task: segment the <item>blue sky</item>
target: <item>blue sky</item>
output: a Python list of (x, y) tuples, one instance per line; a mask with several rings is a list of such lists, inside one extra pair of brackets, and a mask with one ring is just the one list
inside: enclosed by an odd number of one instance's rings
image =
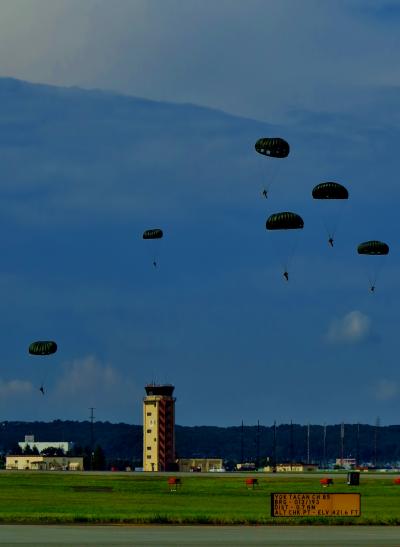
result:
[[(86, 419), (93, 405), (98, 419), (140, 423), (144, 383), (154, 380), (176, 384), (177, 422), (184, 425), (285, 422), (316, 423), (349, 421), (398, 423), (400, 380), (397, 363), (398, 297), (398, 150), (399, 137), (398, 4), (391, 2), (250, 2), (96, 1), (3, 0), (0, 22), (0, 246), (3, 262), (0, 283), (3, 358), (0, 367), (0, 412), (4, 419)], [(290, 268), (290, 282), (285, 284), (274, 234), (267, 233), (264, 222), (271, 213), (294, 209), (306, 220)], [(337, 180), (349, 188), (350, 201), (335, 211), (340, 220), (334, 249), (329, 248), (320, 204), (311, 200), (311, 187), (325, 180)], [(368, 292), (368, 263), (356, 254), (357, 243), (371, 239), (387, 240), (391, 250), (380, 272), (375, 295)], [(291, 145), (291, 155), (279, 164), (256, 154), (253, 144), (260, 136), (283, 136)], [(26, 354), (29, 342), (50, 337), (59, 343), (59, 352), (50, 359), (35, 359)], [(159, 246), (159, 269), (152, 269), (152, 252), (140, 236), (147, 227), (163, 227), (165, 235)], [(268, 201), (259, 194), (266, 183), (271, 184)], [(37, 387), (45, 381), (47, 396), (41, 397)]]

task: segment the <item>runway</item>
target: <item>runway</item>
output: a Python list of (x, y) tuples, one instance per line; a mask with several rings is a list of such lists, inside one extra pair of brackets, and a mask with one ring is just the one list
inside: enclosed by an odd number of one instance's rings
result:
[(0, 543), (2, 547), (11, 546), (43, 546), (47, 547), (59, 545), (80, 546), (122, 545), (147, 546), (183, 545), (188, 546), (247, 546), (257, 545), (280, 546), (335, 546), (339, 547), (352, 546), (400, 546), (400, 527), (383, 526), (227, 526), (84, 526), (0, 525)]

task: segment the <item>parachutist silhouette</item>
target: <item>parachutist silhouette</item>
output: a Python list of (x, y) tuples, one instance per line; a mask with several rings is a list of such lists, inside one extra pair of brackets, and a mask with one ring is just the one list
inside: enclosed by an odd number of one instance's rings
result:
[(375, 290), (375, 285), (371, 285), (370, 288), (370, 292), (374, 292)]
[(155, 261), (153, 261), (153, 264), (154, 268), (157, 268), (157, 262)]
[(328, 240), (328, 242), (332, 248), (334, 245), (334, 241), (332, 237), (331, 236)]
[(44, 392), (44, 387), (42, 384), (40, 388), (39, 389), (39, 390), (42, 394), (44, 397), (45, 391)]
[(283, 275), (287, 282), (289, 279), (289, 275), (287, 271), (286, 270), (283, 274)]
[(265, 188), (262, 192), (262, 194), (265, 198), (266, 200), (268, 197), (268, 192)]

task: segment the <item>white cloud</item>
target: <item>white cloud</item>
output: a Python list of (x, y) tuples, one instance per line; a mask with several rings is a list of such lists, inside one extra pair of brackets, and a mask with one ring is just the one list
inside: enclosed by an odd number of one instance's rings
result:
[(15, 397), (21, 395), (25, 395), (32, 392), (33, 388), (32, 384), (28, 381), (16, 380), (5, 381), (0, 379), (0, 398)]
[(39, 393), (38, 386), (28, 381), (15, 379), (6, 381), (0, 378), (0, 414), (3, 420), (28, 420), (26, 421), (61, 419), (88, 420), (91, 406), (95, 409), (95, 419), (101, 421), (122, 421), (138, 423), (141, 419), (141, 402), (143, 395), (143, 386), (136, 386), (134, 374), (125, 374), (113, 364), (102, 362), (93, 355), (89, 355), (63, 364), (59, 367), (57, 379), (54, 384), (48, 379), (46, 383), (44, 397)]
[(128, 421), (134, 420), (134, 407), (143, 395), (143, 387), (138, 388), (135, 383), (133, 374), (126, 375), (111, 364), (102, 362), (93, 355), (89, 355), (72, 361), (63, 365), (63, 372), (53, 389), (48, 391), (48, 399), (53, 415), (60, 415), (83, 419), (87, 418), (90, 406), (96, 408), (95, 415), (98, 420), (115, 420), (122, 416)]
[(378, 381), (375, 390), (375, 396), (377, 400), (382, 401), (387, 401), (393, 399), (397, 396), (399, 390), (397, 382), (386, 379), (382, 379)]
[(357, 310), (355, 310), (350, 312), (340, 319), (334, 319), (329, 328), (326, 337), (327, 341), (331, 343), (346, 343), (351, 344), (360, 342), (368, 338), (371, 332), (371, 320), (368, 316)]
[(117, 385), (122, 382), (116, 370), (109, 364), (103, 364), (97, 360), (94, 356), (88, 356), (83, 358), (74, 360), (69, 364), (64, 365), (65, 372), (56, 386), (55, 391), (60, 395), (71, 395), (76, 396), (82, 393), (86, 393), (95, 389), (102, 392), (107, 391), (113, 391)]

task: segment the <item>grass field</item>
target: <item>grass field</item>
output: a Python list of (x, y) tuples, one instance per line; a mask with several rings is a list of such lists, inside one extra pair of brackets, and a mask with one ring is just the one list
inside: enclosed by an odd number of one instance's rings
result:
[(270, 492), (323, 492), (319, 482), (320, 474), (303, 478), (292, 476), (258, 476), (259, 486), (249, 490), (245, 484), (245, 476), (239, 475), (233, 477), (204, 475), (183, 476), (181, 488), (171, 492), (167, 483), (168, 476), (145, 474), (89, 474), (30, 472), (1, 472), (0, 477), (0, 523), (107, 523), (242, 524), (393, 524), (400, 525), (400, 485), (393, 485), (393, 478), (378, 479), (362, 476), (360, 486), (356, 487), (347, 486), (345, 474), (334, 478), (335, 485), (329, 487), (329, 492), (361, 492), (362, 517), (354, 518), (340, 517), (324, 519), (320, 517), (294, 518), (271, 518), (270, 513)]

